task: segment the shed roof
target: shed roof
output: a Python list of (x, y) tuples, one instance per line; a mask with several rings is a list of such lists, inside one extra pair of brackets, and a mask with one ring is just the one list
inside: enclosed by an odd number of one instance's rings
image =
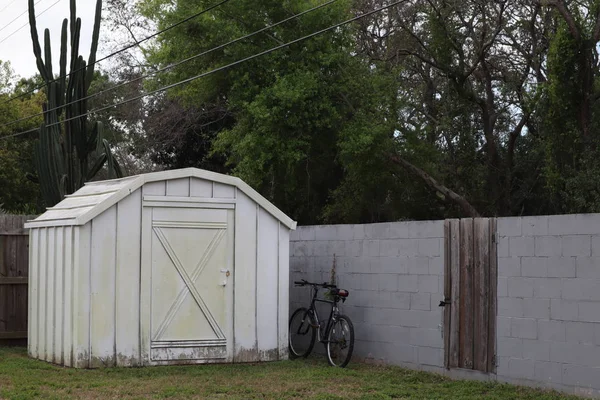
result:
[(30, 228), (54, 226), (71, 226), (84, 225), (91, 220), (145, 184), (151, 182), (191, 177), (217, 182), (237, 187), (240, 190), (290, 229), (296, 229), (296, 222), (294, 221), (239, 178), (195, 168), (181, 169), (144, 174), (118, 179), (86, 183), (83, 187), (71, 195), (67, 195), (64, 200), (53, 207), (48, 208), (46, 212), (34, 220), (26, 223), (24, 228)]

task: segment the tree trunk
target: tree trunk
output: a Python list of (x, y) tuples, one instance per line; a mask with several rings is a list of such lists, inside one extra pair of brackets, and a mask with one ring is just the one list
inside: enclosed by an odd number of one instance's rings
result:
[(401, 166), (405, 169), (421, 178), (429, 187), (443, 194), (448, 199), (449, 199), (460, 207), (464, 212), (466, 217), (482, 217), (477, 210), (462, 196), (436, 181), (432, 176), (399, 156), (394, 154), (389, 154), (388, 158), (394, 163)]

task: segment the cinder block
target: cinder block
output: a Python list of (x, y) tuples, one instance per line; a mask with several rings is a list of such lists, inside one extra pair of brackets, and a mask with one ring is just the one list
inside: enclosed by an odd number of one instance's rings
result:
[(509, 251), (509, 238), (507, 237), (501, 237), (498, 239), (497, 246), (497, 256), (500, 257), (508, 257), (510, 256)]
[(385, 239), (387, 240), (378, 240), (380, 249), (379, 250), (379, 255), (383, 257), (395, 257), (399, 255), (399, 245), (400, 241), (396, 240)]
[(388, 231), (388, 237), (395, 239), (405, 239), (409, 238), (410, 223), (404, 222), (396, 222), (390, 224)]
[(402, 326), (406, 327), (417, 328), (421, 326), (422, 311), (408, 310), (397, 310), (398, 312), (396, 316), (393, 320), (390, 320), (386, 323), (389, 325)]
[(556, 342), (551, 345), (550, 354), (551, 361), (572, 364), (576, 364), (589, 367), (596, 367), (600, 358), (600, 348), (597, 346), (578, 344), (560, 342)]
[(505, 298), (498, 298), (498, 316), (513, 317), (524, 317), (523, 298), (515, 298), (507, 297)]
[(599, 257), (600, 255), (600, 235), (594, 235), (596, 236), (592, 236), (592, 256), (597, 257)]
[(568, 324), (562, 321), (544, 320), (537, 320), (538, 329), (538, 338), (539, 340), (555, 342), (564, 342), (566, 338), (566, 325)]
[(420, 310), (431, 311), (431, 295), (428, 293), (413, 293), (409, 296), (411, 297), (410, 304), (410, 308), (414, 310)]
[(576, 278), (574, 279), (567, 279), (563, 280), (562, 291), (562, 298), (572, 300), (597, 301), (600, 301), (600, 280), (592, 279)]
[(509, 371), (508, 376), (515, 378), (526, 379), (534, 379), (534, 373), (535, 361), (526, 359), (511, 358), (508, 363), (509, 367)]
[(379, 286), (378, 287), (379, 291), (385, 291), (398, 292), (398, 279), (397, 275), (393, 274), (376, 274), (377, 278), (379, 282)]
[(541, 257), (554, 256), (561, 256), (562, 254), (561, 241), (560, 237), (552, 236), (539, 236), (535, 238), (535, 256)]
[[(406, 310), (410, 309), (410, 293), (396, 292), (390, 292), (385, 294), (388, 299), (386, 304), (391, 308), (402, 309)], [(375, 296), (378, 294), (374, 294)]]
[(357, 273), (366, 274), (371, 273), (371, 258), (355, 257), (346, 257), (342, 258), (337, 258), (337, 267), (335, 268), (340, 268), (340, 262), (343, 262), (344, 267), (344, 271), (347, 271), (349, 273)]
[(290, 252), (293, 256), (298, 257), (309, 257), (314, 255), (313, 245), (306, 242), (300, 241), (298, 242), (294, 242), (291, 244), (292, 248)]
[(337, 239), (336, 226), (334, 225), (319, 225), (313, 227), (315, 234), (315, 240), (320, 241), (335, 240)]
[(535, 243), (533, 237), (511, 237), (509, 240), (509, 252), (511, 257), (521, 257), (534, 256)]
[(586, 367), (578, 365), (568, 365), (563, 365), (562, 382), (564, 385), (583, 387), (588, 387), (596, 389), (600, 389), (600, 368), (596, 367)]
[(364, 256), (375, 257), (380, 256), (380, 241), (378, 240), (374, 240), (370, 239), (368, 240), (364, 240), (362, 241), (363, 247), (362, 253)]
[(559, 299), (551, 299), (551, 319), (555, 320), (570, 321), (577, 321), (579, 312), (578, 308), (578, 304), (576, 301), (572, 301)]
[(559, 299), (562, 295), (562, 283), (561, 279), (555, 278), (533, 278), (534, 292), (534, 298), (554, 298)]
[(438, 329), (434, 329), (412, 328), (410, 334), (410, 345), (438, 348), (443, 348), (443, 341), (441, 335), (441, 331)]
[(439, 277), (434, 275), (418, 275), (418, 289), (419, 293), (437, 293), (439, 288)]
[(311, 241), (316, 240), (316, 232), (313, 226), (299, 226), (296, 231), (292, 231), (290, 235), (290, 240), (294, 240)]
[(428, 270), (430, 275), (444, 276), (444, 258), (440, 256), (438, 257), (433, 257), (429, 258), (428, 262), (429, 268)]
[(510, 337), (511, 335), (510, 331), (511, 329), (511, 318), (509, 317), (502, 317), (498, 316), (496, 321), (497, 327), (497, 337)]
[(364, 226), (364, 230), (365, 238), (376, 239), (384, 239), (389, 238), (389, 232), (391, 223), (377, 223), (373, 224), (368, 224)]
[(372, 272), (381, 273), (404, 274), (408, 273), (408, 265), (404, 262), (402, 258), (398, 257), (377, 257), (378, 264), (374, 263), (372, 258), (371, 268)]
[(576, 276), (576, 272), (575, 257), (549, 257), (547, 260), (548, 277), (554, 277), (563, 278), (574, 277)]
[(548, 235), (548, 216), (532, 216), (530, 217), (522, 217), (521, 221), (522, 231), (522, 236), (539, 236)]
[(549, 235), (573, 235), (584, 234), (595, 235), (600, 234), (600, 214), (577, 214), (575, 215), (558, 215), (549, 217)]
[(528, 299), (523, 299), (524, 317), (542, 319), (546, 320), (550, 318), (550, 299), (526, 298)]
[(542, 361), (535, 361), (535, 380), (542, 382), (548, 382), (560, 384), (562, 381), (562, 370), (563, 366), (561, 363), (557, 363)]
[(523, 358), (528, 359), (539, 361), (550, 361), (550, 350), (551, 342), (540, 341), (540, 340), (523, 339)]
[(537, 339), (537, 321), (532, 318), (511, 318), (511, 337), (517, 338), (528, 339)]
[(508, 297), (524, 298), (528, 298), (533, 297), (533, 282), (531, 279), (522, 277), (508, 277)]
[(580, 302), (578, 305), (579, 310), (578, 311), (578, 317), (579, 321), (584, 322), (600, 322), (600, 302)]
[(425, 257), (412, 257), (407, 259), (408, 273), (412, 275), (429, 275), (429, 258)]
[(521, 225), (522, 218), (518, 217), (509, 217), (507, 218), (497, 218), (497, 228), (498, 236), (502, 237), (505, 236), (522, 236), (522, 223)]
[(498, 297), (507, 297), (508, 295), (508, 278), (506, 277), (498, 277), (497, 294)]
[(442, 239), (434, 238), (430, 238), (426, 239), (418, 239), (418, 253), (420, 256), (435, 257), (440, 256), (441, 252), (441, 245)]
[(398, 281), (398, 291), (403, 292), (418, 292), (418, 276), (414, 275), (400, 275), (397, 277)]
[(576, 276), (579, 278), (583, 278), (600, 279), (600, 257), (576, 257)]
[(396, 343), (387, 347), (387, 353), (385, 357), (389, 362), (397, 364), (405, 363), (409, 363), (416, 364), (418, 359), (417, 354), (417, 347), (404, 344), (400, 344)]
[(444, 221), (414, 221), (409, 223), (409, 237), (414, 238), (444, 238)]
[(566, 339), (567, 343), (571, 343), (586, 344), (595, 345), (595, 334), (596, 328), (599, 324), (591, 323), (573, 322), (569, 322), (566, 326)]
[(517, 276), (521, 276), (521, 259), (517, 257), (511, 257), (507, 258), (498, 258), (498, 276), (511, 277)]
[(345, 241), (345, 255), (351, 257), (359, 257), (363, 255), (362, 253), (363, 249), (362, 240), (347, 240), (349, 241)]
[(587, 235), (570, 235), (562, 237), (562, 252), (563, 256), (591, 256), (591, 236)]
[(521, 275), (524, 277), (547, 277), (548, 273), (546, 261), (548, 259), (545, 257), (521, 257)]
[[(335, 235), (336, 235), (335, 239), (340, 240), (346, 241), (347, 240), (351, 240), (355, 239), (354, 230), (355, 225), (352, 225), (344, 224), (342, 225), (335, 225)], [(361, 239), (363, 238), (358, 238)]]
[(419, 255), (418, 241), (415, 239), (397, 239), (395, 241), (397, 249), (397, 253), (395, 254), (405, 257), (415, 257)]
[(444, 353), (442, 349), (427, 347), (418, 347), (418, 363), (421, 365), (428, 365), (442, 367), (444, 366)]

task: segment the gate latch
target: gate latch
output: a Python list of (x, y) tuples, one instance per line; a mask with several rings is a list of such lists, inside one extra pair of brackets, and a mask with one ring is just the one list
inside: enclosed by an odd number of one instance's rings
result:
[(441, 301), (440, 300), (439, 307), (444, 307), (445, 305), (449, 305), (452, 303), (447, 299), (445, 299)]

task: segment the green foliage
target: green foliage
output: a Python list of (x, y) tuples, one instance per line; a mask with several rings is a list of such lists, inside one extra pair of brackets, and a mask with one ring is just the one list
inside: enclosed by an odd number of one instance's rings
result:
[[(122, 172), (112, 153), (109, 143), (104, 137), (103, 123), (97, 122), (90, 126), (85, 115), (88, 111), (86, 98), (94, 77), (94, 66), (99, 38), (101, 19), (102, 0), (97, 0), (92, 41), (88, 65), (79, 54), (79, 45), (81, 30), (81, 19), (76, 17), (76, 0), (70, 2), (70, 22), (66, 19), (62, 23), (60, 57), (60, 73), (55, 80), (52, 65), (50, 33), (47, 28), (44, 33), (44, 57), (39, 43), (34, 5), (34, 0), (29, 0), (29, 15), (34, 52), (39, 72), (46, 85), (47, 101), (44, 105), (45, 116), (39, 132), (39, 140), (35, 150), (35, 163), (38, 176), (32, 179), (39, 182), (46, 206), (52, 206), (93, 178), (107, 163), (109, 177), (122, 177)], [(69, 41), (71, 47), (69, 75), (67, 78), (67, 45)], [(64, 111), (64, 131), (60, 120)], [(67, 32), (70, 25), (70, 38)]]

